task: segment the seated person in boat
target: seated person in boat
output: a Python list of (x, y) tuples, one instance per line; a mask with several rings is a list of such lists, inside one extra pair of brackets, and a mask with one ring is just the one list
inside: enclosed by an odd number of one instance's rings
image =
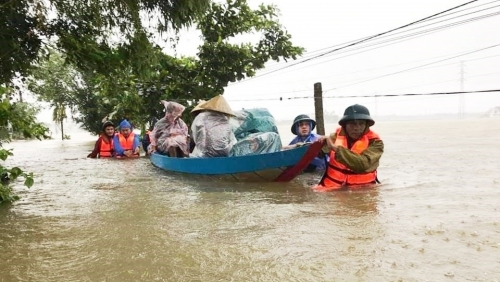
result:
[(160, 102), (164, 105), (166, 114), (163, 118), (158, 121), (155, 125), (151, 135), (151, 144), (149, 152), (151, 153), (156, 152), (172, 157), (178, 157), (180, 158), (189, 156), (188, 141), (188, 128), (185, 122), (180, 118), (185, 108), (183, 105), (175, 102), (162, 101)]
[(157, 119), (155, 118), (154, 117), (151, 121), (149, 129), (145, 132), (144, 136), (141, 140), (142, 145), (143, 149), (146, 153), (146, 156), (148, 156), (150, 151), (151, 138), (150, 134), (151, 135), (154, 128), (155, 123), (156, 125)]
[(229, 122), (229, 117), (235, 114), (221, 94), (205, 102), (201, 102), (190, 112), (195, 115), (196, 115), (191, 126), (191, 138), (195, 145), (190, 157), (225, 157), (229, 156), (233, 146), (237, 141), (232, 130), (232, 128)]
[(105, 121), (102, 127), (102, 133), (99, 137), (95, 144), (93, 151), (87, 155), (87, 158), (106, 158), (113, 157), (114, 153), (113, 138), (115, 134), (115, 128), (114, 124), (110, 121)]
[(330, 156), (329, 163), (324, 175), (319, 184), (312, 189), (318, 191), (327, 191), (348, 188), (352, 189), (372, 186), (378, 182), (377, 175), (377, 169), (379, 166), (379, 162), (384, 150), (384, 145), (378, 134), (369, 129), (376, 123), (371, 117), (368, 109), (361, 105), (356, 104), (348, 107), (345, 111), (344, 115), (339, 121), (340, 127), (328, 137), (325, 136), (320, 139), (326, 144), (322, 150)]
[(230, 123), (232, 126), (237, 142), (231, 149), (230, 156), (240, 156), (262, 154), (277, 152), (281, 151), (282, 144), (274, 118), (266, 108), (256, 108), (252, 109), (244, 109), (240, 111), (235, 111), (235, 116), (230, 117)]
[(125, 119), (119, 124), (119, 133), (115, 134), (113, 142), (114, 149), (116, 158), (131, 158), (140, 156), (140, 143), (139, 136), (132, 131), (132, 127), (130, 123)]
[[(317, 134), (312, 132), (316, 126), (316, 122), (307, 115), (301, 114), (296, 117), (291, 127), (291, 132), (296, 136), (291, 141), (288, 146), (283, 147), (283, 149), (291, 149), (306, 143), (311, 143), (320, 139), (322, 137)], [(328, 156), (321, 154), (321, 156), (316, 157), (311, 163), (303, 172), (313, 172), (317, 170), (323, 170), (326, 168), (326, 164), (328, 160)]]

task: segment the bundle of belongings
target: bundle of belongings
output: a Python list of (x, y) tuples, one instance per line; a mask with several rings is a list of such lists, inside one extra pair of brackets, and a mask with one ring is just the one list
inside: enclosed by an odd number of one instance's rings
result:
[(233, 147), (231, 151), (231, 156), (238, 156), (269, 153), (281, 151), (282, 146), (281, 141), (274, 118), (266, 108), (257, 108), (255, 109), (251, 109), (236, 111), (234, 116), (230, 120), (237, 142)]
[(196, 145), (189, 157), (217, 157), (238, 156), (269, 153), (280, 151), (282, 146), (281, 141), (274, 119), (267, 109), (255, 109), (233, 112), (221, 94), (206, 102), (202, 100), (191, 112), (196, 115), (191, 127), (192, 139)]

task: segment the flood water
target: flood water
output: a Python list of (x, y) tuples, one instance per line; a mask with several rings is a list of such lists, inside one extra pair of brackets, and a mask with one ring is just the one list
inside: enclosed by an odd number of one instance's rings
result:
[[(15, 189), (23, 198), (14, 204), (0, 206), (0, 281), (322, 281), (500, 281), (500, 149), (500, 119), (444, 120), (379, 122), (372, 128), (383, 137), (386, 149), (378, 172), (382, 185), (370, 191), (317, 193), (309, 190), (315, 179), (310, 176), (303, 176), (287, 184), (222, 183), (170, 174), (153, 167), (147, 158), (123, 161), (90, 159), (84, 158), (93, 146), (93, 139), (57, 141), (20, 141), (7, 144), (6, 148), (14, 148), (14, 156), (6, 163), (35, 173), (35, 184), (30, 190), (16, 182)], [(285, 144), (291, 138), (288, 126), (280, 129)], [(335, 125), (327, 125), (327, 131), (333, 132)]]

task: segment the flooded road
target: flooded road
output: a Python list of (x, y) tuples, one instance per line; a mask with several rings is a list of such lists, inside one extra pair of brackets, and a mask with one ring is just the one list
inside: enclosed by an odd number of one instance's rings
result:
[[(0, 281), (441, 281), (500, 281), (500, 151), (497, 147), (500, 142), (500, 120), (496, 119), (379, 122), (372, 128), (383, 138), (386, 148), (379, 171), (382, 185), (371, 191), (320, 193), (312, 192), (309, 188), (317, 179), (305, 175), (288, 184), (220, 183), (166, 173), (153, 167), (147, 158), (126, 161), (86, 159), (86, 155), (92, 148), (94, 139), (59, 141), (20, 141), (8, 144), (6, 148), (14, 148), (14, 157), (8, 160), (8, 166), (18, 166), (35, 173), (35, 185), (29, 190), (18, 183), (15, 187), (22, 199), (14, 204), (0, 207), (0, 260)], [(285, 144), (291, 138), (287, 126), (280, 129)], [(336, 125), (328, 125), (327, 131), (332, 132)]]

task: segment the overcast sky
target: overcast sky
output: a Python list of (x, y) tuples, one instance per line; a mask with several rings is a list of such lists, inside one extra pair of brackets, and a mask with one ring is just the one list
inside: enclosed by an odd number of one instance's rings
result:
[[(254, 7), (260, 4), (275, 4), (280, 10), (280, 22), (291, 35), (293, 43), (306, 49), (302, 59), (285, 63), (268, 62), (268, 67), (258, 72), (256, 77), (229, 85), (225, 90), (225, 96), (234, 110), (256, 107), (267, 107), (277, 119), (291, 119), (300, 113), (314, 113), (313, 86), (315, 82), (322, 82), (325, 112), (341, 114), (348, 105), (358, 103), (369, 107), (373, 115), (422, 115), (436, 113), (458, 113), (460, 108), (460, 95), (432, 96), (386, 97), (373, 98), (373, 95), (467, 91), (500, 89), (500, 1), (479, 0), (424, 22), (394, 31), (375, 39), (336, 51), (332, 50), (368, 37), (389, 31), (471, 1), (431, 0), (357, 0), (312, 0), (307, 2), (295, 0), (247, 0)], [(500, 106), (500, 92), (481, 94), (464, 94), (465, 112), (484, 112), (494, 106)], [(166, 49), (169, 54), (196, 56), (200, 32), (190, 30), (181, 32), (180, 43), (175, 51)], [(369, 98), (335, 98), (335, 96), (369, 95)], [(50, 121), (50, 110), (41, 115)], [(315, 59), (320, 53), (325, 55)]]
[[(313, 83), (322, 82), (325, 111), (333, 111), (341, 115), (346, 106), (355, 103), (363, 104), (369, 107), (374, 115), (393, 115), (443, 113), (458, 113), (460, 108), (459, 95), (376, 98), (331, 98), (338, 96), (426, 93), (500, 89), (500, 30), (500, 1), (476, 1), (427, 21), (394, 31), (378, 38), (333, 52), (316, 59), (311, 58), (362, 39), (394, 29), (466, 3), (471, 1), (429, 0), (381, 0), (377, 1), (365, 0), (315, 0), (306, 2), (295, 0), (248, 0), (253, 7), (259, 4), (275, 4), (281, 11), (280, 22), (292, 36), (293, 43), (307, 49), (302, 59), (285, 63), (269, 62), (267, 68), (258, 72), (256, 77), (229, 85), (224, 92), (233, 109), (267, 106), (277, 118), (292, 118), (300, 112), (314, 113)], [(481, 112), (500, 104), (500, 92), (483, 94), (464, 94), (464, 111), (469, 112)], [(187, 32), (182, 35), (177, 54), (196, 55), (199, 33)], [(300, 62), (305, 59), (312, 59), (307, 62)], [(282, 96), (284, 101), (277, 101)]]

